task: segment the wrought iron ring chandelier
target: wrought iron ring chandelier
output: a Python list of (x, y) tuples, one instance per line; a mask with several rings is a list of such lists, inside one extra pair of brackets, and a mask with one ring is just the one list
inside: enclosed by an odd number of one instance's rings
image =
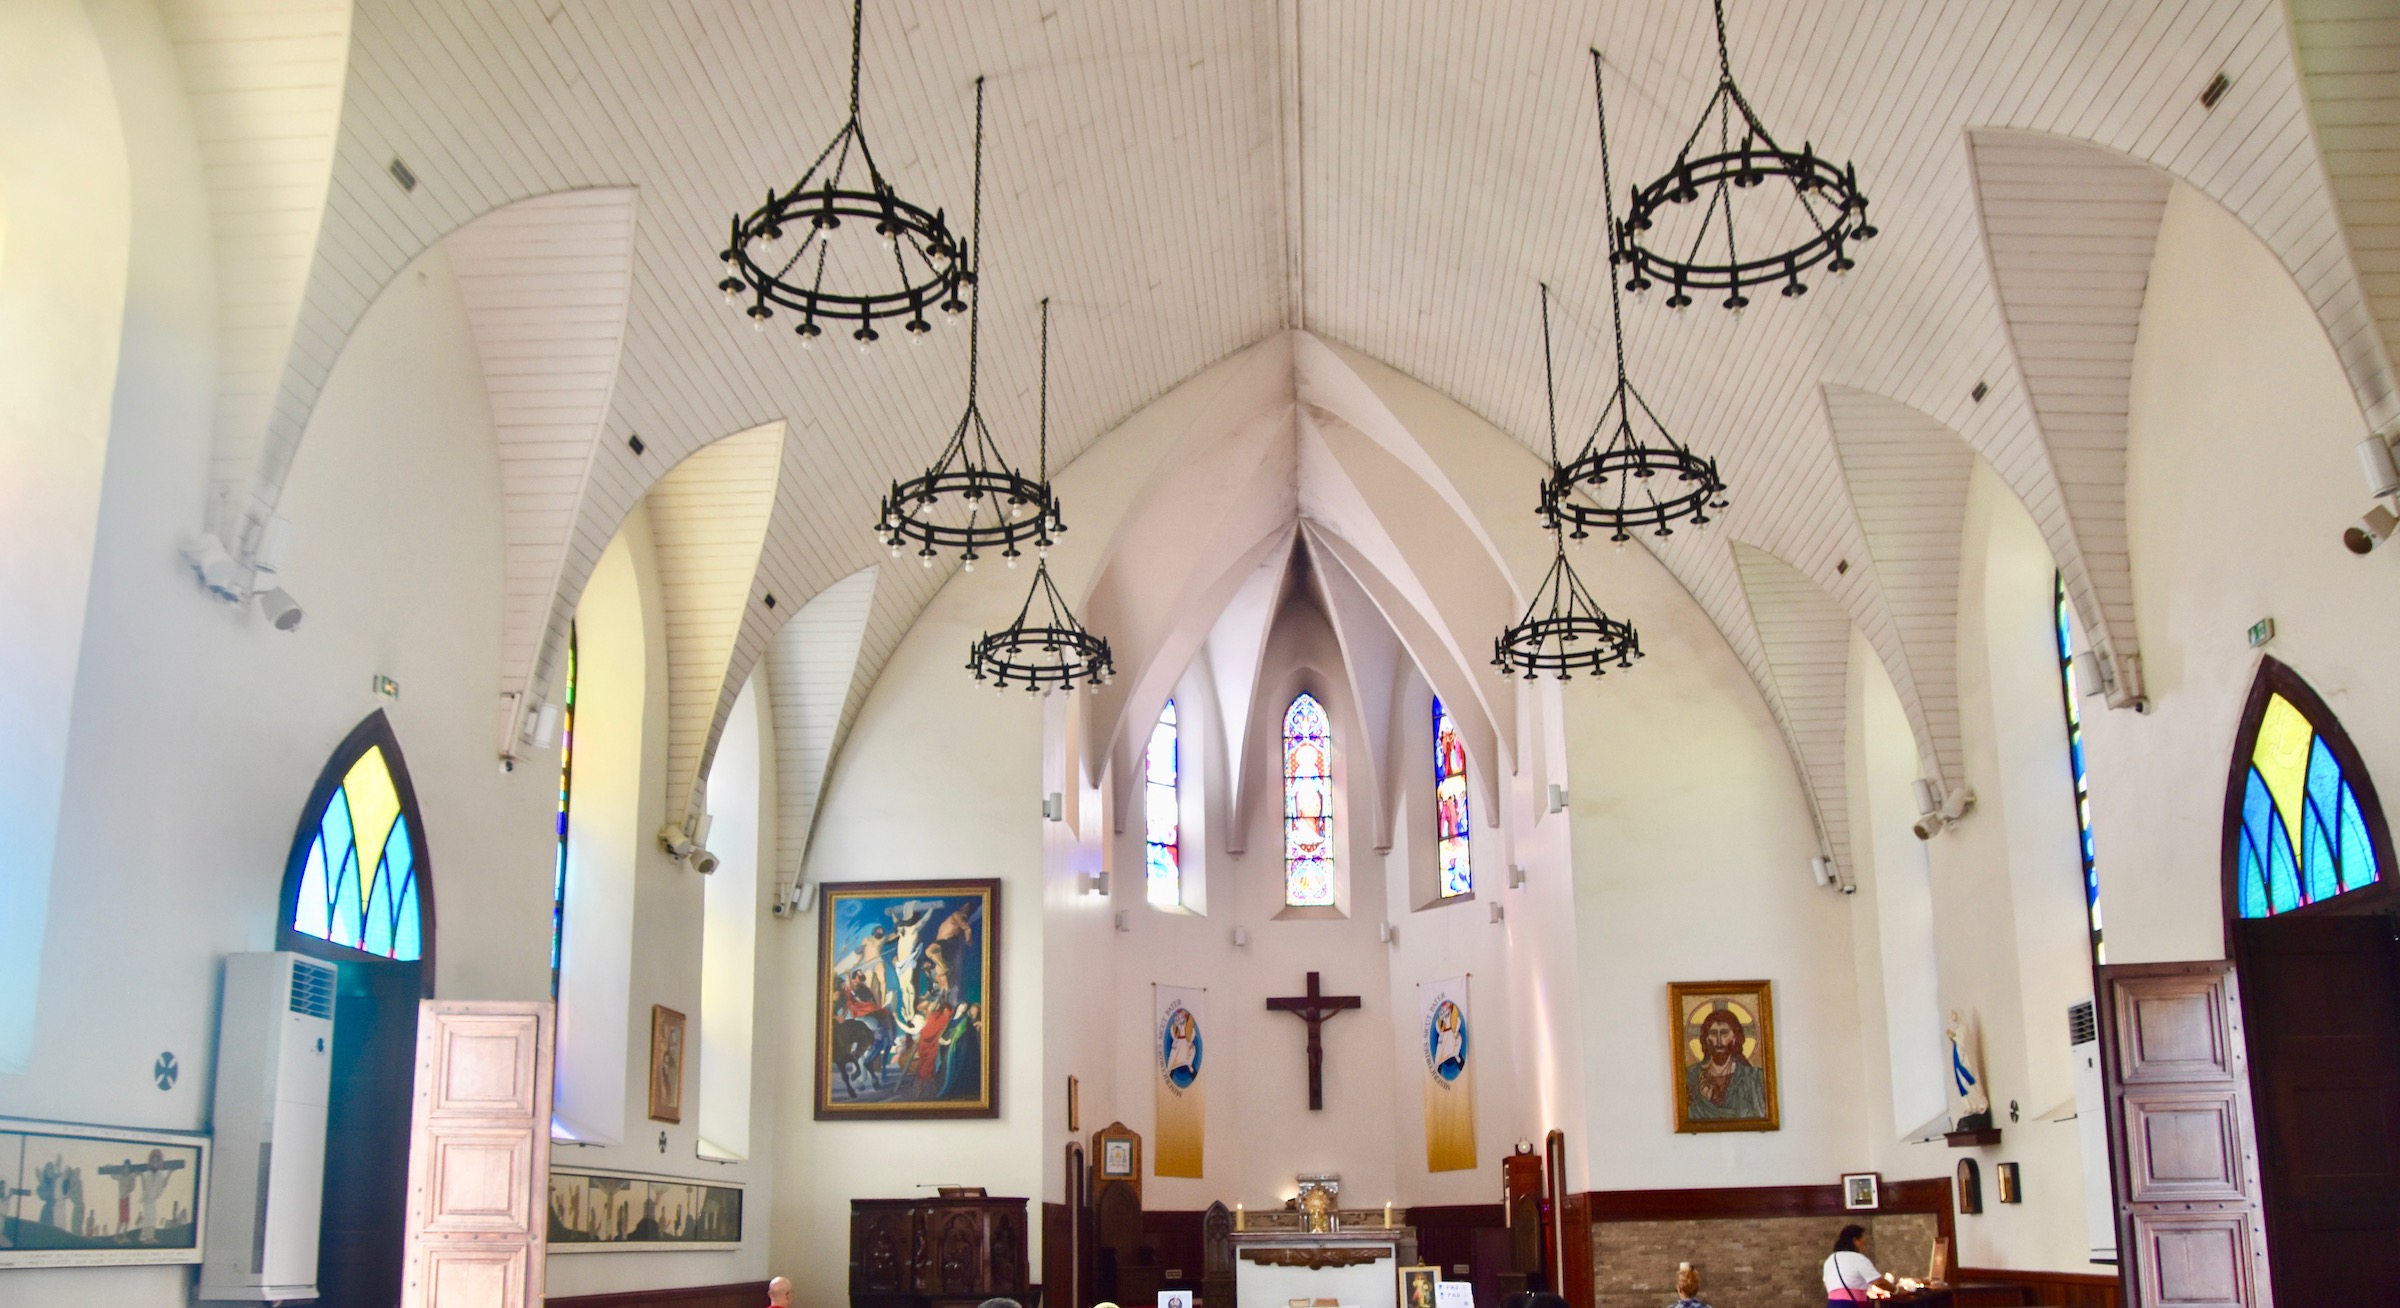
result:
[(1029, 478), (1008, 465), (981, 414), (978, 401), (980, 288), (976, 289), (970, 314), (970, 373), (966, 408), (943, 451), (926, 471), (904, 481), (893, 481), (881, 503), (874, 531), (896, 558), (911, 540), (922, 565), (929, 568), (942, 549), (959, 548), (964, 569), (972, 571), (982, 549), (998, 547), (1010, 568), (1022, 554), (1021, 544), (1030, 541), (1043, 559), (1056, 537), (1066, 532), (1059, 501), (1047, 478), (1047, 375), (1049, 300), (1041, 301), (1038, 451), (1037, 476)]
[[(1743, 290), (1781, 278), (1784, 297), (1798, 297), (1809, 289), (1799, 274), (1821, 264), (1837, 275), (1856, 266), (1849, 247), (1879, 234), (1868, 218), (1868, 200), (1859, 187), (1854, 164), (1837, 165), (1816, 155), (1811, 143), (1795, 154), (1778, 145), (1747, 101), (1730, 71), (1723, 0), (1714, 0), (1720, 78), (1716, 89), (1668, 173), (1633, 191), (1619, 244), (1632, 268), (1625, 288), (1640, 294), (1659, 281), (1672, 286), (1666, 303), (1675, 309), (1690, 305), (1692, 289), (1725, 290), (1724, 307), (1738, 311), (1750, 302)], [(1804, 224), (1788, 246), (1770, 254), (1742, 256), (1734, 226), (1734, 190), (1753, 190), (1777, 178), (1791, 190)], [(1701, 201), (1708, 198), (1687, 250), (1679, 256), (1649, 242), (1666, 210)], [(1692, 156), (1713, 123), (1716, 128), (1716, 152)]]
[[(1081, 685), (1094, 691), (1114, 678), (1113, 655), (1108, 640), (1087, 630), (1078, 620), (1052, 580), (1045, 561), (1040, 562), (1026, 600), (1010, 625), (998, 633), (984, 633), (971, 646), (967, 666), (980, 682), (990, 681), (996, 691), (1004, 691), (1014, 682), (1031, 694), (1059, 688), (1071, 693)], [(1037, 599), (1046, 610), (1037, 617), (1034, 612)]]
[(1568, 561), (1560, 516), (1552, 510), (1553, 491), (1564, 475), (1558, 464), (1554, 372), (1551, 364), (1546, 283), (1542, 288), (1546, 393), (1548, 398), (1551, 473), (1543, 485), (1544, 507), (1554, 542), (1554, 560), (1520, 619), (1495, 639), (1493, 665), (1504, 675), (1522, 674), (1527, 681), (1549, 672), (1566, 681), (1579, 669), (1603, 676), (1611, 665), (1624, 670), (1641, 657), (1638, 634), (1630, 622), (1610, 618), (1585, 588)]
[[(717, 284), (730, 305), (750, 296), (745, 313), (762, 332), (779, 305), (803, 315), (794, 329), (806, 347), (824, 334), (820, 319), (857, 322), (851, 334), (863, 351), (881, 337), (874, 322), (906, 315), (905, 329), (919, 340), (932, 329), (926, 313), (934, 307), (953, 315), (965, 311), (961, 288), (973, 280), (969, 249), (948, 230), (944, 214), (899, 197), (877, 167), (859, 118), (863, 0), (854, 0), (848, 120), (795, 183), (781, 193), (770, 189), (762, 206), (746, 217), (736, 213), (722, 258), (726, 276)], [(884, 247), (835, 250), (835, 236), (846, 227), (870, 226)], [(864, 189), (844, 181), (854, 153), (866, 172)], [(879, 289), (867, 288), (887, 258), (894, 279)], [(979, 78), (977, 153), (978, 174), (981, 150)]]
[[(1604, 210), (1611, 238), (1609, 290), (1615, 369), (1614, 390), (1579, 455), (1561, 467), (1557, 457), (1554, 381), (1551, 385), (1551, 474), (1543, 484), (1539, 512), (1547, 524), (1570, 526), (1574, 539), (1583, 540), (1592, 528), (1606, 528), (1615, 542), (1628, 541), (1631, 527), (1651, 527), (1655, 536), (1670, 536), (1674, 522), (1688, 519), (1695, 527), (1708, 524), (1710, 511), (1727, 507), (1726, 484), (1713, 458), (1705, 458), (1679, 443), (1633, 384), (1626, 365), (1622, 298), (1613, 269), (1629, 259), (1614, 218), (1610, 149), (1600, 53), (1592, 51), (1603, 178)], [(1546, 284), (1542, 300), (1546, 383), (1552, 378), (1551, 339)], [(1636, 412), (1653, 437), (1647, 441), (1636, 430)]]

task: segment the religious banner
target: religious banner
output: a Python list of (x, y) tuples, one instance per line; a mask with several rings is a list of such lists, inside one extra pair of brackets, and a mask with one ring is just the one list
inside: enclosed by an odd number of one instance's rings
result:
[(1205, 1110), (1204, 1063), (1205, 989), (1155, 985), (1154, 989), (1157, 1018), (1155, 1104), (1156, 1127), (1155, 1174), (1162, 1177), (1200, 1178), (1202, 1174)]
[(1473, 1170), (1476, 1166), (1475, 1121), (1467, 979), (1463, 976), (1418, 984), (1421, 1018), (1420, 1041), (1426, 1067), (1423, 1095), (1428, 1171)]

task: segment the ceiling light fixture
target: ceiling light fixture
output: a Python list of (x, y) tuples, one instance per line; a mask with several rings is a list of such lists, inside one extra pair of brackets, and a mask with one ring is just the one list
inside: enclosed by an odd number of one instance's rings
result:
[[(1714, 459), (1704, 458), (1679, 443), (1630, 381), (1625, 358), (1625, 332), (1615, 268), (1633, 259), (1613, 212), (1613, 186), (1600, 52), (1592, 51), (1601, 148), (1604, 208), (1610, 234), (1609, 291), (1616, 374), (1613, 393), (1577, 458), (1561, 467), (1553, 453), (1551, 476), (1544, 482), (1539, 513), (1553, 527), (1564, 523), (1579, 541), (1594, 527), (1606, 528), (1615, 542), (1628, 541), (1633, 527), (1650, 527), (1658, 537), (1673, 535), (1672, 523), (1688, 519), (1695, 527), (1708, 524), (1710, 511), (1727, 507), (1726, 485)], [(1550, 349), (1546, 286), (1543, 317), (1546, 361)], [(1636, 429), (1636, 412), (1652, 436), (1646, 440)]]
[[(764, 204), (750, 215), (733, 217), (728, 246), (720, 253), (726, 276), (717, 284), (731, 305), (750, 295), (746, 314), (761, 332), (780, 305), (803, 315), (794, 330), (807, 346), (824, 334), (820, 319), (857, 323), (851, 334), (863, 351), (879, 338), (873, 322), (906, 315), (906, 330), (918, 339), (931, 330), (928, 310), (962, 313), (961, 286), (972, 279), (970, 252), (949, 230), (942, 210), (929, 211), (898, 196), (875, 164), (860, 121), (860, 78), (863, 0), (854, 0), (849, 115), (843, 126), (788, 191), (768, 191)], [(866, 171), (865, 189), (843, 185), (854, 154)], [(836, 238), (848, 222), (855, 233), (870, 224), (879, 241)], [(888, 268), (897, 285), (885, 280), (885, 289), (869, 289)], [(977, 168), (980, 173), (980, 78)]]
[[(1113, 656), (1108, 640), (1089, 631), (1078, 620), (1048, 574), (1046, 560), (1039, 562), (1027, 599), (1010, 625), (999, 633), (985, 633), (971, 646), (968, 664), (979, 682), (991, 681), (996, 691), (1004, 691), (1014, 682), (1031, 694), (1051, 689), (1076, 690), (1080, 684), (1095, 690), (1114, 678)], [(1046, 611), (1037, 617), (1032, 611), (1037, 600), (1044, 602)]]
[(970, 311), (970, 370), (966, 408), (943, 451), (921, 475), (892, 483), (880, 505), (874, 532), (897, 558), (905, 542), (916, 541), (921, 564), (929, 569), (942, 548), (960, 548), (964, 568), (971, 572), (982, 548), (998, 547), (1010, 568), (1022, 554), (1019, 544), (1031, 540), (1041, 558), (1066, 528), (1047, 476), (1047, 402), (1048, 298), (1041, 301), (1040, 404), (1037, 477), (1029, 478), (1007, 465), (978, 407), (980, 285), (976, 286)]
[[(1566, 556), (1561, 518), (1550, 514), (1549, 524), (1554, 543), (1554, 559), (1522, 617), (1495, 640), (1494, 666), (1504, 675), (1522, 674), (1528, 682), (1545, 673), (1555, 673), (1563, 683), (1578, 669), (1604, 676), (1611, 664), (1622, 670), (1641, 657), (1637, 632), (1630, 622), (1609, 618), (1581, 583)], [(1558, 462), (1555, 392), (1547, 304), (1547, 284), (1542, 289), (1546, 392), (1548, 396), (1551, 476), (1544, 481), (1545, 508), (1562, 474)]]
[[(1738, 310), (1749, 304), (1744, 289), (1782, 278), (1784, 297), (1798, 297), (1809, 289), (1799, 274), (1822, 263), (1834, 274), (1851, 270), (1850, 243), (1872, 239), (1878, 233), (1868, 220), (1866, 196), (1860, 191), (1854, 163), (1838, 166), (1815, 155), (1811, 143), (1795, 154), (1779, 146), (1761, 123), (1730, 72), (1723, 0), (1714, 0), (1720, 81), (1669, 172), (1633, 192), (1620, 243), (1634, 268), (1625, 288), (1640, 293), (1661, 280), (1673, 287), (1666, 303), (1675, 309), (1690, 305), (1692, 289), (1725, 290), (1724, 308)], [(1798, 214), (1766, 215), (1753, 206), (1744, 223), (1754, 236), (1786, 243), (1779, 252), (1744, 258), (1738, 249), (1733, 190), (1753, 190), (1773, 178), (1780, 178), (1795, 198)], [(1679, 256), (1647, 243), (1669, 207), (1687, 206), (1706, 195), (1684, 254)], [(1695, 158), (1692, 151), (1714, 124), (1716, 152)], [(1689, 230), (1689, 221), (1671, 224)]]

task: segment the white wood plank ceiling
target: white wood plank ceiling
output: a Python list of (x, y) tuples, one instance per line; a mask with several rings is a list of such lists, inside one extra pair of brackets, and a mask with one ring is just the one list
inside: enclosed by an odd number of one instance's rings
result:
[(1845, 870), (1852, 868), (1846, 778), (1847, 687), (1851, 624), (1841, 605), (1807, 576), (1767, 552), (1736, 542), (1731, 548), (1752, 619), (1772, 672), (1769, 702), (1790, 743), (1826, 852)]
[[(1449, 393), (1537, 450), (1543, 436), (1534, 282), (1557, 288), (1565, 421), (1589, 422), (1606, 384), (1603, 232), (1587, 46), (1607, 52), (1620, 183), (1657, 172), (1689, 129), (1714, 79), (1707, 7), (1696, 0), (1473, 6), (1426, 0), (1003, 0), (977, 5), (877, 0), (866, 9), (865, 124), (896, 187), (965, 221), (973, 78), (989, 74), (985, 410), (1019, 456), (1031, 457), (1034, 301), (1054, 295), (1053, 454), (1061, 462), (1186, 375), (1290, 322), (1351, 345)], [(1773, 680), (1730, 543), (1735, 537), (1790, 563), (1867, 635), (1939, 761), (1941, 670), (1911, 668), (1913, 609), (1893, 599), (1853, 506), (1823, 397), (1827, 384), (1885, 397), (1955, 431), (2017, 491), (2048, 535), (2096, 644), (2130, 643), (2129, 615), (2092, 582), (2118, 565), (2018, 374), (1968, 139), (1971, 129), (2056, 134), (2153, 166), (2226, 204), (2281, 258), (2315, 306), (2371, 421), (2396, 411), (2391, 364), (2358, 268), (2387, 269), (2377, 236), (2344, 238), (2278, 0), (1736, 0), (1728, 10), (1736, 74), (1772, 130), (1856, 163), (1883, 232), (1852, 273), (1795, 302), (1767, 296), (1744, 316), (1629, 305), (1631, 367), (1674, 431), (1724, 463), (1736, 501), (1721, 527), (1650, 542), (1772, 694)], [(955, 421), (964, 384), (961, 332), (861, 359), (845, 348), (803, 353), (787, 333), (754, 334), (711, 290), (727, 216), (791, 177), (839, 123), (846, 92), (847, 6), (838, 0), (364, 0), (355, 7), (337, 153), (306, 292), (264, 431), (229, 413), (219, 441), (254, 518), (273, 506), (327, 372), (367, 303), (413, 255), (483, 213), (530, 196), (607, 185), (640, 192), (620, 371), (544, 623), (532, 694), (546, 696), (576, 595), (623, 514), (676, 462), (707, 443), (778, 420), (789, 424), (774, 505), (711, 722), (798, 603), (878, 560), (866, 527), (883, 484), (926, 462)], [(944, 572), (891, 567), (876, 586), (859, 663), (869, 679)], [(2353, 157), (2356, 224), (2388, 219), (2388, 165), (2370, 151)], [(2325, 81), (2317, 131), (2336, 109), (2372, 127), (2381, 91)], [(2231, 87), (2212, 109), (2197, 97), (2220, 71)], [(398, 157), (421, 181), (404, 192), (386, 169)]]
[(833, 584), (809, 601), (776, 633), (767, 654), (768, 684), (773, 718), (779, 798), (775, 868), (781, 885), (798, 883), (819, 795), (833, 755), (858, 668), (862, 641), (869, 623), (879, 570), (871, 567)]
[(2290, 17), (2319, 147), (2344, 224), (2353, 262), (2364, 286), (2387, 358), (2400, 359), (2400, 3), (2395, 0), (2290, 0)]
[(506, 549), (501, 678), (504, 751), (517, 714), (518, 694), (529, 680), (616, 377), (630, 291), (636, 192), (629, 188), (597, 188), (529, 198), (477, 219), (444, 242), (478, 346), (497, 436)]

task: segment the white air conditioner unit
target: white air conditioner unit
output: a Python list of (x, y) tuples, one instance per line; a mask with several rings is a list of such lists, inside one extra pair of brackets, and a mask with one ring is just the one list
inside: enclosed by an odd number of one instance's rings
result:
[(315, 1298), (337, 972), (333, 965), (288, 952), (231, 955), (226, 960), (213, 1110), (215, 1158), (209, 1199), (211, 1218), (198, 1295), (201, 1300), (271, 1301)]
[(2068, 1011), (2076, 1110), (2091, 1261), (2113, 1264), (2118, 1258), (2116, 1218), (2107, 1133), (2105, 1093), (2099, 1062), (2100, 1051), (2095, 1005), (2090, 999), (2072, 1005)]

